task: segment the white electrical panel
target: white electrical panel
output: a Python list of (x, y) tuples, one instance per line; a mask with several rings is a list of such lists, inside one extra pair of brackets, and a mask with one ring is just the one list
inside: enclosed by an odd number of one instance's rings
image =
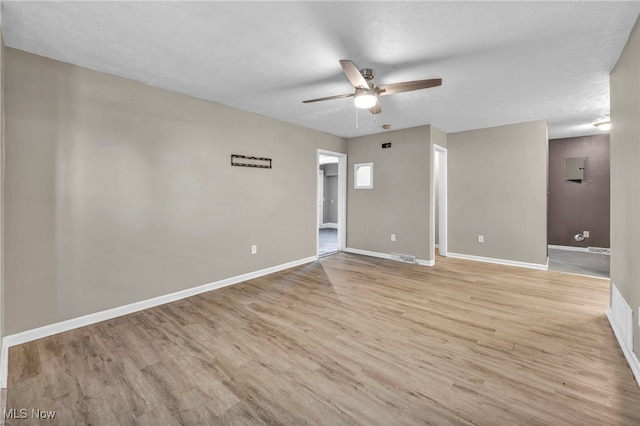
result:
[(565, 180), (570, 181), (581, 181), (584, 179), (586, 167), (586, 161), (587, 157), (574, 157), (570, 158), (565, 158)]

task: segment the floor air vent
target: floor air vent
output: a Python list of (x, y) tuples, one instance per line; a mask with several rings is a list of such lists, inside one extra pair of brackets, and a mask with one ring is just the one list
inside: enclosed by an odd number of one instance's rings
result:
[(591, 247), (588, 247), (588, 251), (592, 253), (606, 254), (609, 255), (611, 254), (610, 249), (610, 248)]
[(391, 259), (397, 261), (414, 264), (416, 263), (416, 260), (415, 256), (402, 254), (395, 253), (391, 253)]

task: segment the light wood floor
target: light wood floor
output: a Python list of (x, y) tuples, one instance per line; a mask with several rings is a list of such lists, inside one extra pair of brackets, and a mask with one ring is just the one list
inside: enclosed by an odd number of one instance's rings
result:
[[(105, 425), (126, 424), (284, 424), (288, 425), (339, 424), (393, 425), (403, 424), (466, 425), (640, 425), (640, 392), (604, 314), (608, 303), (608, 280), (441, 258), (433, 268), (347, 254), (338, 254), (304, 266), (23, 345), (11, 349), (7, 408), (57, 410), (57, 423)], [(41, 421), (22, 420), (14, 424), (45, 424)]]

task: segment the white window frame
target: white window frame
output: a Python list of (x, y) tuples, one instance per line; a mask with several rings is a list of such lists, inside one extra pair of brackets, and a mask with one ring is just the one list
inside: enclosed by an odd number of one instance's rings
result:
[[(372, 161), (367, 163), (358, 163), (354, 164), (354, 189), (373, 189), (373, 175), (374, 177), (373, 169), (373, 165)], [(359, 169), (364, 167), (369, 167), (370, 171), (369, 178), (370, 176), (370, 185), (358, 185), (358, 173)]]

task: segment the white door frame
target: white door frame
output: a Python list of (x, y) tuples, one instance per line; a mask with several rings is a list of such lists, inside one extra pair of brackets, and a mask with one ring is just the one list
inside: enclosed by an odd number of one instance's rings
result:
[[(347, 187), (347, 154), (322, 149), (318, 149), (316, 157), (316, 170), (319, 170), (319, 159), (320, 155), (326, 155), (338, 157), (338, 241), (338, 250), (343, 251), (346, 247), (346, 227)], [(318, 250), (319, 240), (318, 230), (316, 228), (316, 243), (317, 257), (319, 258)]]
[(320, 229), (324, 223), (324, 170), (318, 170), (317, 189), (317, 217), (318, 229)]
[[(438, 177), (439, 183), (439, 251), (440, 256), (447, 256), (448, 247), (447, 246), (447, 149), (434, 143), (434, 159), (435, 157), (435, 152), (439, 152), (439, 173)], [(435, 175), (434, 175), (432, 192), (434, 199), (432, 215), (432, 219), (435, 225)]]

